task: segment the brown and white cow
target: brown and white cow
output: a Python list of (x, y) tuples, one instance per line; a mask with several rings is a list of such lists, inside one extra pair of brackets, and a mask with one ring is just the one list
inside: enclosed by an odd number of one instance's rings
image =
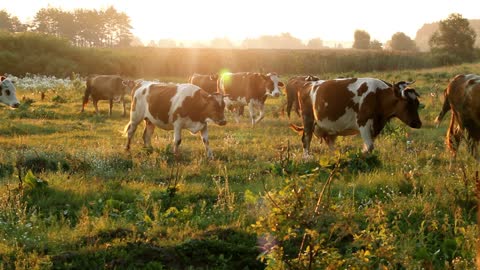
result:
[(211, 94), (217, 92), (217, 85), (218, 75), (216, 74), (205, 75), (194, 73), (189, 79), (189, 83), (199, 86), (201, 88)]
[[(239, 122), (238, 117), (239, 111), (241, 107), (248, 105), (252, 125), (254, 125), (264, 118), (264, 104), (267, 96), (277, 97), (281, 95), (279, 87), (283, 87), (284, 85), (279, 79), (278, 75), (274, 73), (263, 74), (257, 73), (243, 72), (245, 73), (227, 73), (223, 74), (218, 81), (218, 91), (229, 96), (225, 98), (226, 106), (229, 108), (236, 108), (235, 119), (237, 123)], [(255, 109), (259, 109), (259, 115), (255, 120)]]
[(109, 100), (109, 115), (111, 116), (112, 112), (113, 102), (120, 100), (123, 104), (123, 116), (127, 115), (126, 114), (126, 107), (124, 98), (125, 94), (129, 93), (131, 88), (134, 86), (134, 82), (129, 80), (123, 80), (120, 76), (116, 75), (92, 75), (87, 78), (86, 84), (86, 88), (84, 96), (83, 101), (81, 112), (83, 112), (86, 105), (87, 105), (90, 94), (92, 97), (92, 102), (96, 112), (98, 115), (98, 108), (97, 104), (99, 100)]
[(14, 85), (14, 81), (11, 80), (6, 77), (2, 76), (0, 76), (0, 102), (5, 104), (13, 108), (18, 108), (20, 104), (16, 97), (16, 89)]
[(311, 87), (298, 93), (299, 102), (303, 120), (303, 128), (291, 124), (292, 129), (302, 134), (303, 149), (305, 158), (310, 156), (309, 151), (312, 134), (324, 140), (332, 149), (337, 136), (344, 136), (360, 134), (364, 142), (364, 152), (371, 152), (374, 147), (373, 141), (390, 119), (396, 117), (412, 128), (420, 128), (422, 124), (418, 114), (419, 102), (417, 92), (412, 88), (407, 88), (411, 83), (402, 81), (392, 85), (381, 80), (370, 78), (345, 78), (347, 79), (324, 80), (313, 82)]
[(452, 114), (446, 137), (446, 144), (454, 159), (466, 129), (467, 135), (466, 139), (468, 144), (468, 151), (480, 162), (480, 155), (478, 152), (478, 147), (480, 139), (480, 75), (469, 74), (467, 75), (458, 75), (450, 81), (444, 93), (444, 103), (441, 111), (435, 121), (438, 125), (442, 120), (446, 113), (451, 110)]
[(208, 157), (212, 159), (213, 155), (209, 147), (207, 122), (212, 121), (221, 126), (226, 124), (224, 113), (225, 105), (222, 94), (218, 93), (210, 94), (195, 85), (189, 84), (168, 84), (148, 82), (144, 82), (137, 85), (133, 95), (130, 116), (130, 121), (125, 128), (128, 138), (125, 148), (129, 151), (132, 138), (140, 122), (144, 119), (146, 125), (144, 130), (143, 137), (145, 147), (151, 147), (151, 137), (156, 126), (165, 130), (174, 130), (174, 154), (178, 156), (178, 149), (181, 142), (181, 129), (187, 129), (193, 134), (200, 132)]
[(297, 96), (297, 92), (306, 87), (311, 87), (307, 82), (317, 81), (321, 79), (312, 75), (303, 75), (301, 76), (295, 76), (290, 78), (287, 82), (286, 86), (287, 104), (286, 109), (289, 119), (291, 112), (292, 106), (299, 117), (300, 116), (298, 100)]

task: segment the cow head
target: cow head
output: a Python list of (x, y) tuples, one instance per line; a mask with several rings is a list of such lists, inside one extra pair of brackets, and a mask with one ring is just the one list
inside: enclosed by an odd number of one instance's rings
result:
[(413, 128), (420, 128), (422, 125), (418, 112), (420, 105), (420, 103), (418, 99), (419, 95), (414, 88), (407, 87), (415, 82), (406, 82), (402, 81), (397, 83), (393, 84), (393, 90), (397, 99), (395, 110), (395, 115), (403, 122), (409, 126)]
[(20, 104), (16, 97), (16, 90), (14, 85), (14, 81), (12, 81), (4, 76), (0, 76), (0, 102), (1, 102), (12, 107), (13, 108), (18, 108)]
[(224, 95), (220, 93), (212, 93), (214, 94), (209, 94), (207, 97), (207, 103), (205, 107), (206, 112), (207, 110), (208, 119), (212, 120), (212, 121), (221, 126), (225, 125), (226, 121), (224, 113), (225, 109)]
[(269, 73), (265, 75), (261, 75), (265, 81), (266, 96), (267, 95), (274, 97), (278, 97), (282, 94), (279, 88), (284, 86), (284, 84), (280, 81), (279, 80), (279, 76), (275, 73)]
[(125, 89), (125, 93), (130, 92), (136, 85), (137, 84), (136, 81), (130, 80), (123, 80), (122, 83), (124, 85)]

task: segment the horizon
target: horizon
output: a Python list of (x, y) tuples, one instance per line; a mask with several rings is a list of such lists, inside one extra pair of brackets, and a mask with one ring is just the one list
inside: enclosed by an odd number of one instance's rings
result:
[[(19, 18), (22, 23), (30, 22), (40, 9), (50, 7), (70, 11), (80, 8), (102, 10), (112, 6), (120, 12), (126, 13), (131, 18), (132, 33), (146, 45), (151, 41), (172, 39), (179, 43), (205, 43), (217, 38), (226, 38), (236, 45), (249, 38), (256, 38), (266, 35), (276, 36), (286, 32), (306, 43), (309, 39), (319, 38), (328, 43), (353, 43), (354, 30), (363, 30), (369, 33), (372, 40), (377, 40), (384, 43), (394, 34), (401, 31), (414, 40), (418, 30), (425, 24), (437, 22), (446, 18), (453, 13), (458, 13), (467, 19), (480, 19), (474, 8), (479, 5), (472, 0), (449, 1), (443, 0), (435, 2), (435, 10), (430, 10), (431, 4), (420, 1), (407, 0), (400, 6), (393, 7), (385, 1), (367, 0), (360, 3), (353, 1), (318, 2), (307, 0), (300, 0), (291, 5), (284, 1), (280, 3), (269, 0), (258, 2), (247, 0), (240, 3), (213, 0), (197, 1), (181, 0), (163, 3), (140, 0), (134, 2), (123, 0), (118, 1), (108, 0), (86, 0), (81, 2), (56, 0), (18, 0), (10, 3), (8, 7), (0, 6), (11, 15)], [(342, 8), (341, 12), (328, 12)]]

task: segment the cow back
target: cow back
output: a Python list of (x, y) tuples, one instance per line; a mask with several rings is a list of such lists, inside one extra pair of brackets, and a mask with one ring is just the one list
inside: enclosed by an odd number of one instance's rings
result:
[(204, 90), (209, 93), (213, 93), (217, 92), (217, 76), (215, 75), (205, 75), (195, 74), (190, 77), (189, 82), (190, 83), (198, 86)]
[(87, 87), (90, 87), (93, 96), (108, 98), (114, 96), (124, 95), (126, 91), (126, 87), (123, 84), (123, 80), (120, 76), (114, 75), (97, 75), (95, 76), (91, 76), (87, 78)]

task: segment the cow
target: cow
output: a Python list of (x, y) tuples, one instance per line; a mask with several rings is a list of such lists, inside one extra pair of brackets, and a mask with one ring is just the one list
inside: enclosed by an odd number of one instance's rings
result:
[(134, 86), (134, 82), (130, 80), (123, 80), (120, 76), (116, 75), (92, 75), (87, 78), (86, 83), (86, 88), (85, 93), (83, 98), (83, 102), (81, 112), (84, 112), (84, 109), (87, 104), (89, 100), (90, 94), (92, 97), (92, 102), (94, 107), (97, 114), (99, 113), (97, 104), (99, 100), (109, 100), (109, 116), (113, 115), (112, 114), (113, 101), (121, 101), (123, 104), (123, 116), (127, 115), (126, 114), (126, 106), (124, 97), (130, 90)]
[[(266, 74), (258, 73), (243, 72), (241, 73), (223, 73), (218, 82), (218, 92), (228, 96), (225, 98), (227, 108), (236, 108), (234, 116), (237, 123), (239, 122), (239, 109), (248, 104), (252, 127), (264, 118), (264, 104), (267, 96), (277, 97), (282, 94), (279, 88), (284, 86), (276, 73), (270, 73)], [(259, 110), (259, 115), (255, 120), (255, 108)]]
[(468, 144), (468, 150), (477, 161), (480, 161), (480, 156), (478, 152), (478, 147), (480, 139), (480, 76), (472, 74), (462, 74), (454, 77), (449, 83), (444, 92), (444, 101), (442, 109), (435, 121), (438, 126), (447, 112), (451, 110), (452, 114), (446, 137), (445, 142), (452, 155), (452, 159), (455, 160), (458, 148), (463, 137), (464, 131), (467, 131), (466, 140)]
[(310, 158), (309, 151), (312, 133), (327, 143), (332, 150), (336, 136), (344, 136), (360, 134), (364, 143), (363, 152), (368, 153), (374, 149), (374, 140), (391, 118), (396, 117), (412, 128), (420, 128), (422, 124), (418, 112), (420, 103), (418, 99), (419, 95), (414, 89), (407, 87), (414, 82), (401, 81), (394, 84), (390, 84), (381, 80), (372, 78), (343, 78), (345, 79), (323, 80), (313, 82), (311, 87), (298, 93), (298, 98), (302, 115), (303, 127), (290, 124), (291, 128), (295, 131), (302, 134), (303, 152), (303, 158)]
[(310, 86), (307, 82), (317, 81), (321, 79), (317, 77), (312, 75), (303, 75), (301, 76), (296, 76), (292, 77), (287, 81), (286, 88), (287, 101), (287, 105), (286, 109), (288, 118), (290, 118), (290, 117), (291, 112), (292, 106), (299, 117), (300, 116), (299, 107), (297, 96), (297, 92), (302, 90), (301, 89), (305, 87), (310, 87)]
[(14, 85), (14, 81), (13, 81), (8, 78), (4, 76), (0, 76), (0, 102), (5, 104), (13, 108), (18, 108), (20, 104), (16, 97), (16, 89)]
[(170, 84), (147, 82), (137, 84), (133, 93), (130, 114), (130, 121), (125, 128), (125, 133), (129, 136), (125, 148), (129, 152), (132, 138), (140, 122), (145, 119), (145, 126), (143, 137), (145, 147), (151, 148), (151, 139), (155, 126), (165, 130), (174, 130), (174, 144), (173, 151), (176, 157), (178, 156), (182, 129), (187, 129), (193, 134), (200, 132), (203, 143), (205, 147), (208, 158), (212, 158), (213, 154), (209, 147), (207, 123), (211, 121), (221, 126), (226, 124), (224, 113), (225, 105), (222, 94), (218, 93), (210, 94), (196, 85), (190, 84)]
[(217, 74), (203, 75), (195, 73), (189, 78), (189, 83), (199, 86), (201, 88), (211, 94), (217, 92), (217, 84), (218, 76)]

